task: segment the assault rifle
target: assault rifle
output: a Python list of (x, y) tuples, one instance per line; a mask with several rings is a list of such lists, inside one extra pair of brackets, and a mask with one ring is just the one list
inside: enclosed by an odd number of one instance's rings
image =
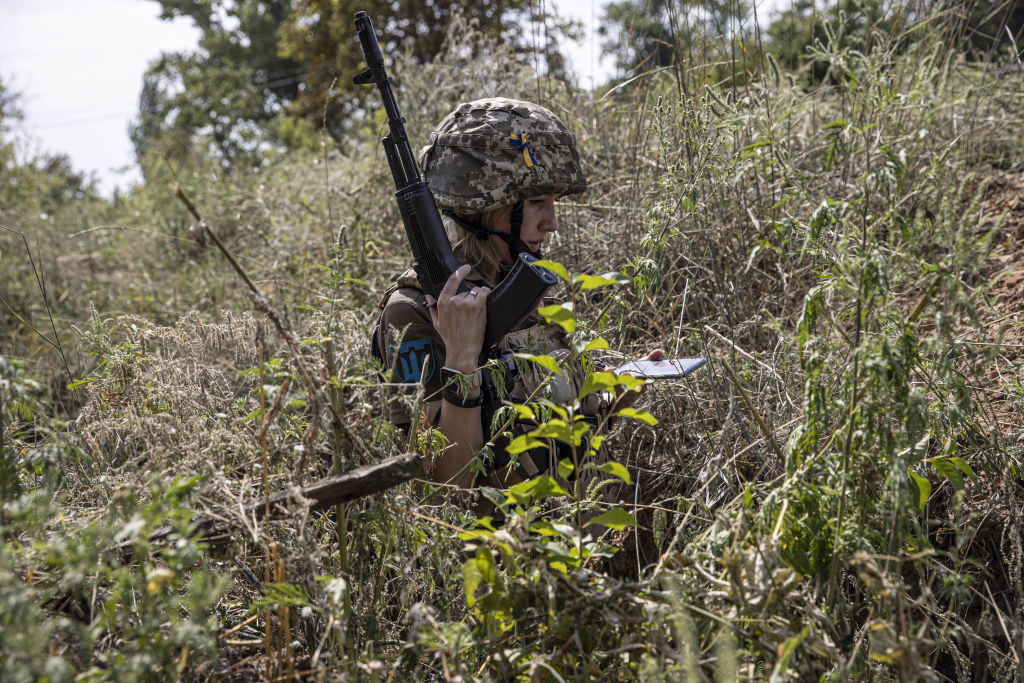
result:
[[(379, 89), (388, 120), (389, 134), (381, 140), (396, 186), (396, 198), (414, 258), (414, 267), (424, 292), (436, 298), (452, 273), (462, 265), (453, 253), (433, 196), (426, 181), (422, 179), (405, 131), (404, 119), (399, 112), (379, 44), (370, 19), (363, 10), (355, 14), (355, 23), (368, 69), (355, 76), (355, 84), (375, 84)], [(538, 305), (545, 291), (557, 281), (556, 276), (546, 269), (531, 264), (536, 258), (524, 253), (519, 256), (510, 272), (491, 292), (487, 301), (487, 319), (483, 349), (485, 353)], [(466, 291), (470, 288), (463, 280), (458, 291)]]

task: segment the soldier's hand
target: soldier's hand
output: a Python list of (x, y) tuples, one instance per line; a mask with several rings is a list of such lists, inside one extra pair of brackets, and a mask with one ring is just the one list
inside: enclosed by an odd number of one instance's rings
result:
[(445, 366), (456, 370), (469, 373), (477, 369), (482, 348), (486, 322), (486, 302), (491, 289), (486, 287), (475, 287), (459, 294), (458, 289), (471, 270), (470, 266), (464, 265), (452, 273), (435, 302), (428, 294), (427, 302), (433, 324), (445, 345), (446, 353)]
[[(631, 391), (626, 391), (621, 387), (617, 387), (614, 405), (616, 410), (629, 407), (636, 403), (642, 393), (643, 387), (639, 390)], [(645, 360), (653, 361), (662, 360), (665, 355), (663, 350), (659, 349), (655, 349), (650, 352)], [(630, 372), (626, 372), (621, 374), (633, 376)]]

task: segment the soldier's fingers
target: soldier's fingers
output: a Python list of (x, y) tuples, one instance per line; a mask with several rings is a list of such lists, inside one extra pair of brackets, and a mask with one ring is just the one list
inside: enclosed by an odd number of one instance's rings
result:
[(439, 300), (446, 300), (454, 296), (462, 282), (469, 273), (471, 269), (469, 265), (462, 265), (452, 273), (439, 294)]
[(435, 329), (440, 321), (439, 320), (437, 309), (437, 302), (431, 295), (425, 295), (426, 305)]

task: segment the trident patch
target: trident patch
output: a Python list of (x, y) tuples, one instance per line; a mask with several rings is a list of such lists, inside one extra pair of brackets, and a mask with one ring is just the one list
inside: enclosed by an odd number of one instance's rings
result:
[[(398, 348), (396, 356), (395, 372), (400, 382), (407, 383), (429, 382), (434, 373), (433, 357), (435, 356), (431, 338), (403, 341)], [(427, 376), (422, 378), (424, 366), (427, 361), (428, 355), (431, 359), (426, 368)]]

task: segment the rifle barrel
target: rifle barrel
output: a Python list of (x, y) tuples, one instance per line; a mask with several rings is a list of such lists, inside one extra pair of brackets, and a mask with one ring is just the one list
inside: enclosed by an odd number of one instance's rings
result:
[[(380, 91), (390, 130), (389, 136), (402, 168), (401, 176), (406, 184), (397, 186), (399, 190), (419, 182), (421, 178), (404, 126), (405, 119), (401, 116), (391, 88), (391, 80), (387, 73), (382, 54), (371, 20), (363, 10), (355, 14), (355, 22), (365, 60), (368, 66), (368, 74)], [(394, 174), (397, 180), (400, 174)]]

